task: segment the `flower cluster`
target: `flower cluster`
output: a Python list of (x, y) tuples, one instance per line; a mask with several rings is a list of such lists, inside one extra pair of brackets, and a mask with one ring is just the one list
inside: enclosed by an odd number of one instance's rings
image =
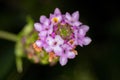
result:
[(77, 55), (77, 51), (75, 49), (77, 45), (80, 45), (82, 48), (84, 45), (88, 45), (91, 41), (92, 40), (88, 37), (86, 37), (86, 33), (89, 29), (90, 28), (86, 25), (83, 25), (79, 20), (79, 13), (78, 11), (74, 12), (71, 16), (71, 14), (67, 12), (66, 14), (62, 14), (60, 10), (57, 7), (52, 15), (51, 13), (49, 18), (45, 17), (47, 16), (42, 15), (40, 18), (40, 22), (34, 24), (35, 29), (38, 33), (39, 38), (38, 39), (35, 43), (37, 47), (41, 50), (43, 50), (47, 52), (49, 56), (49, 62), (52, 62), (56, 57), (58, 58), (61, 65), (64, 66), (68, 61), (68, 59), (73, 59)]

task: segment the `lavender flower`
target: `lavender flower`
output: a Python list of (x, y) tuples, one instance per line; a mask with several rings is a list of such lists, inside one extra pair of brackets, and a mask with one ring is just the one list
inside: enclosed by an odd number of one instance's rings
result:
[(35, 29), (38, 33), (38, 40), (35, 41), (36, 46), (38, 47), (47, 53), (48, 53), (49, 57), (49, 60), (47, 61), (51, 62), (49, 63), (54, 62), (55, 59), (58, 59), (61, 65), (63, 66), (67, 64), (69, 58), (70, 59), (74, 59), (77, 54), (77, 51), (75, 50), (76, 46), (81, 45), (79, 46), (83, 47), (83, 45), (87, 45), (90, 44), (91, 40), (91, 38), (87, 37), (86, 34), (89, 29), (90, 28), (86, 25), (82, 25), (82, 24), (79, 20), (79, 13), (78, 11), (74, 12), (71, 16), (68, 12), (66, 14), (62, 14), (60, 10), (57, 7), (52, 15), (51, 13), (49, 18), (48, 18), (45, 16), (44, 15), (40, 17), (40, 22), (34, 24)]
[(48, 45), (48, 47), (49, 45), (52, 50), (53, 51), (54, 51), (56, 55), (60, 55), (62, 52), (61, 44), (62, 46), (64, 42), (64, 40), (58, 35), (56, 35), (55, 38), (53, 38), (50, 36), (47, 37), (46, 42)]
[(57, 7), (54, 12), (54, 14), (50, 14), (50, 19), (51, 21), (54, 25), (60, 22), (61, 22), (62, 18), (62, 16), (60, 11)]
[(72, 16), (67, 12), (65, 15), (66, 20), (65, 21), (69, 24), (73, 26), (78, 26), (82, 24), (79, 20), (78, 22), (79, 18), (79, 12), (77, 11), (73, 13)]
[(92, 40), (88, 37), (86, 37), (86, 33), (89, 29), (89, 27), (85, 25), (83, 25), (79, 28), (78, 35), (78, 44), (82, 47), (84, 45), (88, 45), (91, 41)]
[(61, 65), (63, 66), (67, 64), (66, 63), (68, 62), (68, 59), (72, 59), (76, 57), (74, 56), (78, 53), (75, 52), (75, 50), (73, 50), (73, 48), (67, 44), (63, 44), (62, 46), (63, 50), (63, 53), (61, 55), (59, 60)]

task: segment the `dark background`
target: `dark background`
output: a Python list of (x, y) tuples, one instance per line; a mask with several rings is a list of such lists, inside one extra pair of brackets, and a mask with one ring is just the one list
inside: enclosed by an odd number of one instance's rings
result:
[[(89, 35), (92, 39), (92, 43), (88, 46), (82, 47), (84, 48), (78, 47), (77, 48), (79, 55), (74, 59), (69, 61), (67, 65), (63, 67), (61, 67), (59, 63), (56, 65), (52, 67), (48, 65), (44, 66), (37, 64), (33, 64), (25, 59), (24, 60), (24, 69), (23, 73), (19, 74), (16, 69), (15, 62), (15, 58), (14, 51), (15, 43), (6, 40), (0, 39), (0, 80), (120, 80), (120, 45), (120, 14), (120, 4), (118, 1), (112, 0), (113, 1), (91, 0), (87, 1), (83, 0), (0, 0), (0, 30), (2, 30), (17, 34), (18, 34), (26, 23), (26, 16), (30, 15), (33, 19), (34, 21), (38, 21), (40, 16), (44, 14), (45, 15), (49, 16), (50, 13), (53, 13), (54, 10), (57, 6), (63, 12), (61, 13), (69, 12), (71, 13), (78, 10), (80, 13), (80, 21), (90, 26), (90, 29), (87, 35)], [(30, 64), (27, 67), (26, 64)]]

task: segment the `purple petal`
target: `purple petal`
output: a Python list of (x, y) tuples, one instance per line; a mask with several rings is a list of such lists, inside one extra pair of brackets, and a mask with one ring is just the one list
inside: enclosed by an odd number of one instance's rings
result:
[(43, 43), (41, 40), (38, 40), (35, 42), (38, 47), (42, 47)]
[(59, 46), (54, 46), (53, 49), (55, 54), (59, 56), (61, 56), (63, 52), (63, 49)]
[(61, 12), (59, 8), (56, 8), (54, 12), (54, 14), (59, 15), (61, 14)]
[(78, 34), (78, 29), (74, 29), (74, 35), (77, 40)]
[(87, 37), (86, 36), (83, 40), (83, 44), (86, 45), (90, 44), (91, 40), (92, 42), (91, 38)]
[(62, 47), (64, 50), (71, 50), (73, 48), (67, 44), (63, 44)]
[(43, 22), (47, 19), (46, 16), (44, 16), (44, 15), (40, 17), (40, 22), (43, 23), (45, 23)]
[(67, 12), (65, 15), (66, 19), (70, 21), (72, 20), (72, 19), (71, 15)]
[(53, 25), (50, 25), (48, 30), (48, 34), (52, 34), (53, 30)]
[(53, 51), (51, 47), (48, 45), (43, 44), (45, 45), (43, 46), (46, 52), (52, 52)]
[(75, 21), (73, 24), (73, 26), (80, 26), (82, 23), (78, 21)]
[(78, 21), (79, 19), (79, 11), (77, 11), (73, 13), (72, 16), (73, 20)]
[(62, 20), (62, 16), (61, 15), (57, 15), (59, 16), (55, 16), (58, 18), (58, 22), (60, 22)]
[(77, 45), (76, 41), (75, 43), (76, 39), (72, 39), (73, 41), (72, 45), (69, 41), (67, 42), (70, 47), (73, 48)]
[(78, 45), (78, 42), (76, 38), (75, 39), (74, 44), (75, 46)]
[(34, 26), (36, 31), (40, 31), (38, 32), (42, 31), (42, 25), (39, 23), (35, 23)]
[(89, 29), (89, 26), (85, 25), (82, 25), (80, 28), (84, 30), (86, 33)]
[(42, 31), (38, 34), (40, 38), (43, 38), (47, 36), (47, 31)]
[(66, 54), (69, 59), (71, 59), (75, 58), (75, 53), (72, 51), (67, 51)]
[(79, 29), (79, 33), (78, 35), (79, 37), (83, 37), (87, 34), (86, 33), (83, 29)]
[(55, 41), (59, 44), (57, 45), (60, 45), (64, 43), (64, 40), (58, 35), (56, 35), (55, 37)]
[(44, 26), (48, 27), (50, 23), (50, 20), (49, 19), (45, 19), (43, 25), (44, 23)]
[(54, 39), (50, 36), (49, 35), (46, 39), (46, 43), (51, 46), (54, 44)]
[(83, 46), (83, 42), (80, 38), (78, 41), (78, 43), (82, 48)]
[(68, 60), (66, 56), (61, 56), (59, 60), (61, 65), (63, 66), (67, 64)]

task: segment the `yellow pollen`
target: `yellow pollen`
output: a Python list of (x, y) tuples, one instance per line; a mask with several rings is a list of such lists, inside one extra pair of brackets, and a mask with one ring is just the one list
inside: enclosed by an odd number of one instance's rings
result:
[(51, 20), (56, 23), (58, 22), (58, 18), (56, 17)]

